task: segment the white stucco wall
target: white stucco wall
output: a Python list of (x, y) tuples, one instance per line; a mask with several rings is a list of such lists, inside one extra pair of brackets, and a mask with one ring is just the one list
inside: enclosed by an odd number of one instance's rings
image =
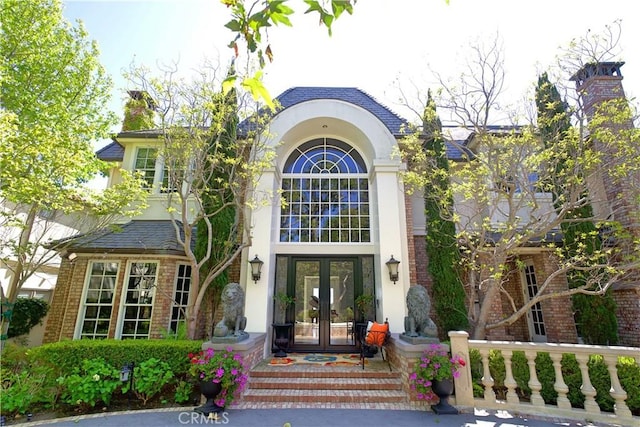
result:
[[(257, 191), (271, 194), (271, 202), (267, 205), (256, 208), (249, 212), (252, 228), (252, 247), (246, 252), (243, 264), (248, 267), (247, 261), (256, 255), (265, 262), (262, 269), (262, 277), (256, 285), (250, 277), (245, 277), (247, 328), (248, 332), (270, 332), (276, 254), (373, 254), (375, 263), (376, 296), (378, 300), (378, 320), (390, 319), (392, 332), (403, 332), (405, 305), (404, 299), (409, 286), (409, 269), (404, 189), (399, 177), (401, 162), (391, 155), (397, 143), (395, 138), (378, 118), (360, 107), (338, 100), (314, 100), (292, 106), (277, 114), (271, 123), (267, 144), (275, 149), (277, 154), (273, 169), (263, 174), (257, 186)], [(280, 186), (280, 172), (291, 151), (300, 144), (313, 139), (322, 137), (339, 139), (358, 149), (366, 164), (370, 178), (372, 242), (342, 244), (312, 243), (296, 244), (279, 242), (279, 219), (280, 207), (277, 192)], [(400, 262), (400, 280), (395, 284), (390, 281), (386, 264), (392, 254)]]

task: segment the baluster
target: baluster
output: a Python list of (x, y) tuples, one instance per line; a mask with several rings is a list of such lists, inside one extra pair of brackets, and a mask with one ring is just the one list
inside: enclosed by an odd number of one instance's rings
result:
[(517, 384), (513, 376), (512, 371), (512, 364), (511, 360), (512, 356), (512, 350), (503, 350), (502, 353), (504, 358), (505, 364), (505, 379), (504, 383), (507, 388), (507, 393), (506, 398), (507, 402), (516, 404), (519, 403), (519, 399), (515, 391)]
[(617, 355), (604, 355), (604, 357), (611, 380), (611, 385), (610, 394), (614, 399), (616, 403), (614, 405), (614, 411), (617, 416), (630, 419), (632, 415), (628, 407), (625, 402), (627, 395), (620, 383), (617, 372)]
[(589, 355), (580, 353), (575, 355), (578, 362), (582, 377), (581, 391), (585, 398), (584, 407), (587, 413), (598, 414), (600, 413), (600, 409), (595, 399), (597, 392), (591, 382), (588, 370)]
[(535, 406), (544, 406), (544, 401), (540, 393), (542, 386), (537, 377), (536, 367), (535, 363), (535, 359), (537, 356), (537, 352), (532, 350), (526, 350), (525, 353), (530, 374), (530, 379), (528, 385), (531, 390), (531, 403)]
[(554, 384), (554, 388), (558, 395), (557, 400), (557, 404), (558, 408), (567, 409), (571, 408), (570, 402), (567, 397), (568, 387), (564, 381), (561, 369), (561, 365), (562, 353), (555, 353), (551, 352), (550, 356), (553, 362), (556, 380)]
[(480, 353), (482, 357), (483, 371), (482, 383), (484, 387), (484, 399), (493, 403), (496, 401), (496, 396), (493, 390), (494, 381), (491, 375), (489, 367), (489, 349), (481, 349)]

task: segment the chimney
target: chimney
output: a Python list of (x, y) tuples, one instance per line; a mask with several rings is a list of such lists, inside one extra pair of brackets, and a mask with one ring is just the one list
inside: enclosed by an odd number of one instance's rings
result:
[[(604, 164), (601, 172), (600, 185), (604, 190), (611, 214), (611, 218), (619, 222), (625, 230), (637, 238), (640, 237), (640, 208), (638, 200), (640, 185), (640, 177), (637, 171), (628, 172), (626, 176), (621, 177), (611, 173), (612, 168), (607, 166), (622, 161), (615, 151), (616, 147), (604, 141), (599, 141), (594, 138), (592, 142), (604, 155), (603, 160)], [(606, 109), (599, 110), (601, 106), (608, 101), (625, 100), (624, 106), (628, 106), (622, 84), (622, 75), (620, 70), (624, 62), (602, 62), (587, 64), (571, 77), (582, 100), (584, 113), (590, 122), (598, 114), (606, 114)], [(618, 321), (619, 343), (623, 345), (640, 346), (640, 271), (636, 269), (625, 276), (623, 280), (613, 286), (614, 296), (617, 305), (616, 314)], [(612, 134), (623, 138), (625, 130), (633, 129), (634, 125), (630, 114), (626, 120), (605, 120), (602, 125), (609, 129)], [(635, 160), (626, 158), (634, 164), (640, 156), (640, 147), (636, 146)], [(623, 250), (633, 251), (633, 248), (623, 248)]]
[(124, 120), (122, 127), (122, 131), (130, 131), (150, 129), (154, 127), (154, 113), (157, 107), (156, 103), (146, 91), (130, 90), (127, 92), (130, 97), (125, 106)]

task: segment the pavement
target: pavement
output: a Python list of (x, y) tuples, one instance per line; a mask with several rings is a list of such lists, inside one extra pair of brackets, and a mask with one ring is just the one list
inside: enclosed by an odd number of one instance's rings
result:
[(243, 427), (354, 427), (358, 426), (369, 427), (451, 426), (480, 427), (544, 427), (559, 426), (568, 427), (591, 426), (610, 426), (606, 424), (594, 424), (572, 420), (545, 419), (513, 414), (503, 411), (486, 411), (477, 409), (472, 413), (462, 413), (455, 415), (438, 415), (430, 411), (408, 410), (306, 408), (288, 409), (231, 409), (220, 414), (217, 420), (207, 418), (185, 408), (166, 408), (151, 410), (116, 412), (28, 422), (12, 422), (6, 424), (24, 427), (31, 426), (82, 427), (119, 427), (123, 426), (150, 427), (200, 425)]

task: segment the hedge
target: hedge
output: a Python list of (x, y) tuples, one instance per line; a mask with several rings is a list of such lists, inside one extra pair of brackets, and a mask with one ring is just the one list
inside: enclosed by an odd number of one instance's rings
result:
[(154, 358), (168, 363), (172, 371), (177, 375), (186, 374), (189, 364), (188, 354), (201, 351), (202, 341), (184, 340), (107, 340), (69, 340), (53, 343), (30, 349), (27, 353), (28, 358), (30, 362), (46, 362), (57, 366), (63, 374), (72, 372), (73, 368), (81, 366), (83, 360), (99, 357), (103, 358), (110, 364), (117, 367), (121, 367), (131, 362), (138, 364), (149, 359)]
[[(135, 395), (145, 404), (152, 397), (163, 393), (163, 400), (172, 397), (176, 403), (188, 402), (192, 387), (188, 370), (190, 363), (188, 355), (201, 350), (202, 341), (180, 340), (86, 340), (62, 341), (30, 349), (8, 344), (2, 355), (0, 399), (2, 405), (0, 412), (9, 416), (44, 409), (57, 409), (62, 402), (75, 407), (82, 412), (94, 407), (99, 402), (109, 405), (112, 396), (120, 395), (128, 389), (128, 385), (119, 381), (118, 373), (124, 365), (134, 362), (139, 381), (134, 384)], [(149, 362), (152, 367), (162, 367), (163, 378), (147, 378), (156, 374), (149, 367)], [(113, 378), (118, 378), (114, 387)]]

